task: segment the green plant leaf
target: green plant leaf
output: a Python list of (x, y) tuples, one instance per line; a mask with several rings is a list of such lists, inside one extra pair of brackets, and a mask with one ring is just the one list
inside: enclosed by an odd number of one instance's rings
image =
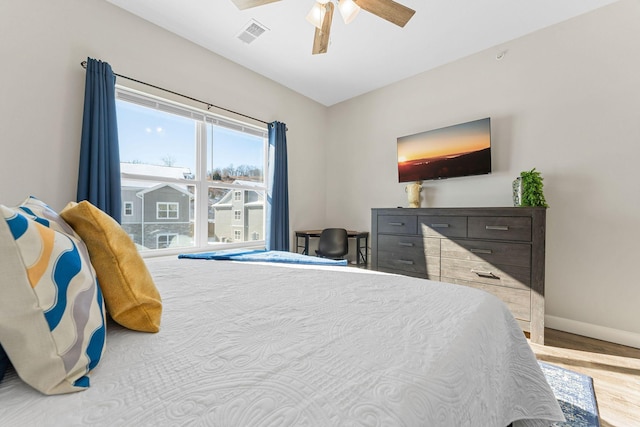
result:
[(521, 206), (531, 206), (548, 207), (543, 192), (543, 179), (539, 171), (534, 168), (529, 171), (522, 171), (520, 175), (522, 179), (522, 197)]

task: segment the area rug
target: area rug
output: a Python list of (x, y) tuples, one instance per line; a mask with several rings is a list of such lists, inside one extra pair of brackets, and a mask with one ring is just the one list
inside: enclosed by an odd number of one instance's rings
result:
[(292, 264), (335, 265), (347, 266), (347, 260), (336, 260), (311, 256), (303, 255), (298, 253), (283, 251), (249, 250), (243, 249), (230, 249), (211, 252), (183, 254), (178, 255), (179, 258), (218, 260), (248, 261), (259, 262), (291, 263)]
[(551, 426), (558, 427), (600, 427), (597, 405), (594, 391), (592, 378), (588, 376), (563, 368), (543, 362), (539, 361), (542, 370), (557, 399), (566, 418), (566, 422), (555, 423)]

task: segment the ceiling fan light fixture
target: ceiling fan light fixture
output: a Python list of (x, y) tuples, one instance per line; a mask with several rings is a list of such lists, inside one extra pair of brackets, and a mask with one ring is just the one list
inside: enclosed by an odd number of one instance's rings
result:
[(352, 0), (340, 0), (338, 4), (338, 8), (345, 24), (348, 24), (354, 20), (361, 8)]
[(316, 27), (316, 28), (321, 29), (324, 18), (326, 11), (325, 5), (323, 4), (327, 2), (322, 3), (318, 1), (314, 4), (312, 8), (306, 16), (306, 20)]

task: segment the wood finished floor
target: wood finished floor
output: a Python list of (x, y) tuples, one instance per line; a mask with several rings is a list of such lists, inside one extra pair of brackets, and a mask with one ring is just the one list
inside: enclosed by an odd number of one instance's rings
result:
[(600, 416), (601, 427), (640, 427), (640, 349), (633, 348), (555, 330), (545, 328), (545, 346), (529, 343), (539, 360), (554, 364), (592, 377)]

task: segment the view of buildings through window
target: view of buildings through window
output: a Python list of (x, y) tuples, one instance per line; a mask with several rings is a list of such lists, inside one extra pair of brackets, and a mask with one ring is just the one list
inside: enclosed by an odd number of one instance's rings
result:
[(118, 119), (123, 211), (122, 226), (133, 239), (140, 250), (183, 248), (207, 248), (264, 240), (264, 226), (267, 162), (267, 133), (266, 129), (224, 118), (196, 109), (127, 89), (118, 87), (116, 104)]

